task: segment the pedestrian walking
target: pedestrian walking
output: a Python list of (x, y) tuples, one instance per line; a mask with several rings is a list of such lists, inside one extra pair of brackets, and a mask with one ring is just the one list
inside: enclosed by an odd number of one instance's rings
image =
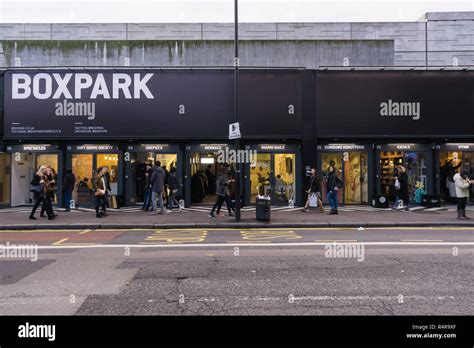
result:
[(150, 180), (152, 172), (152, 168), (151, 164), (147, 164), (146, 166), (145, 173), (145, 188), (143, 204), (141, 208), (141, 210), (148, 211), (150, 207), (151, 203), (151, 195), (152, 191), (151, 189)]
[(326, 190), (327, 188), (327, 198), (330, 204), (331, 210), (329, 214), (333, 215), (334, 214), (338, 214), (338, 191), (342, 186), (341, 180), (338, 178), (334, 164), (329, 167), (329, 177), (328, 175)]
[(95, 199), (95, 209), (97, 218), (101, 218), (105, 216), (106, 212), (106, 206), (107, 204), (105, 198), (106, 197), (107, 185), (105, 177), (106, 171), (106, 167), (99, 167), (94, 178), (93, 183), (93, 187)]
[(65, 209), (66, 212), (69, 212), (71, 207), (72, 195), (73, 191), (75, 187), (76, 178), (71, 169), (67, 169), (66, 172), (63, 183), (63, 197)]
[(179, 207), (179, 212), (183, 211), (180, 205), (176, 198), (176, 195), (179, 189), (182, 185), (177, 175), (177, 171), (175, 167), (170, 168), (170, 174), (168, 180), (168, 186), (170, 191), (169, 196), (169, 209), (172, 210), (175, 204)]
[(163, 192), (165, 179), (166, 175), (162, 167), (160, 161), (156, 161), (150, 180), (152, 191), (152, 198), (151, 196), (153, 211), (149, 214), (152, 215), (157, 214), (157, 209), (156, 200), (158, 197), (160, 204), (160, 214), (164, 213)]
[(33, 216), (41, 203), (45, 206), (45, 210), (48, 215), (48, 219), (50, 220), (54, 219), (54, 215), (47, 200), (48, 194), (49, 196), (52, 189), (47, 176), (47, 166), (40, 166), (33, 178), (31, 182), (31, 187), (30, 191), (34, 193), (34, 204), (32, 210), (28, 219), (35, 220), (37, 219)]
[(469, 193), (470, 185), (474, 183), (474, 180), (470, 180), (469, 176), (469, 172), (467, 169), (463, 169), (460, 173), (456, 173), (453, 178), (456, 186), (457, 208), (457, 219), (462, 220), (466, 220), (470, 218), (466, 216), (466, 202), (469, 197)]
[(216, 217), (214, 213), (217, 209), (218, 215), (224, 201), (226, 202), (228, 213), (230, 217), (234, 216), (232, 212), (230, 201), (230, 197), (229, 184), (230, 184), (228, 176), (228, 170), (226, 166), (221, 166), (218, 173), (216, 180), (216, 197), (217, 195), (216, 201), (208, 217), (211, 219), (215, 219)]
[[(221, 215), (220, 210), (221, 212), (222, 204), (225, 202), (228, 209), (229, 215), (229, 217), (233, 217), (234, 215), (233, 213), (234, 209), (233, 205), (231, 201), (231, 189), (235, 183), (235, 178), (231, 176), (228, 165), (224, 165), (224, 170), (226, 174), (227, 183), (227, 189), (225, 190), (225, 194), (223, 200), (221, 204), (217, 206), (216, 213), (217, 215)], [(235, 195), (235, 188), (234, 190), (234, 197)]]
[(45, 212), (49, 209), (53, 216), (58, 216), (53, 212), (52, 202), (54, 201), (55, 193), (56, 186), (57, 176), (55, 172), (50, 166), (46, 166), (45, 175), (47, 180), (48, 186), (44, 198), (42, 202), (42, 206), (40, 214), (41, 217), (48, 217), (51, 215), (47, 214), (45, 216)]
[(319, 206), (321, 214), (324, 210), (320, 194), (321, 189), (320, 188), (320, 181), (317, 175), (317, 172), (315, 168), (311, 168), (311, 174), (309, 182), (309, 186), (307, 190), (306, 189), (307, 195), (307, 200), (305, 205), (302, 211), (306, 213), (309, 209), (310, 203), (310, 199), (312, 199), (316, 201), (317, 206)]

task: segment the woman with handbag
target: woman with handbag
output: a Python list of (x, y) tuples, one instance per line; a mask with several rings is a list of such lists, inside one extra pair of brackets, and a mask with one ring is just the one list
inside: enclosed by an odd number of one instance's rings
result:
[(54, 219), (54, 216), (47, 201), (47, 197), (52, 189), (51, 185), (46, 174), (47, 169), (46, 166), (41, 166), (36, 173), (33, 178), (31, 182), (31, 191), (34, 195), (34, 204), (32, 210), (28, 219), (35, 220), (37, 219), (34, 216), (35, 213), (40, 204), (44, 202), (48, 216), (48, 220)]

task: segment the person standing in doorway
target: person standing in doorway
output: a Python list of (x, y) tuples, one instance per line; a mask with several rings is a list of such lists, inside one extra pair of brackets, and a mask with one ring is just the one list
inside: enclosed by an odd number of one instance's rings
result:
[(410, 201), (409, 195), (408, 180), (408, 176), (406, 172), (406, 168), (402, 165), (398, 165), (398, 177), (399, 185), (398, 196), (403, 202), (405, 211), (409, 211), (409, 199)]
[(331, 210), (329, 214), (333, 215), (334, 214), (338, 214), (338, 196), (339, 182), (339, 178), (337, 177), (336, 170), (334, 165), (329, 166), (329, 175), (327, 181), (327, 197), (331, 207)]
[(457, 204), (457, 219), (462, 220), (466, 220), (471, 218), (466, 216), (466, 203), (469, 197), (469, 193), (470, 185), (474, 183), (474, 181), (469, 179), (469, 170), (463, 169), (460, 173), (456, 173), (453, 178), (456, 186), (456, 196), (458, 201)]
[(156, 199), (158, 198), (160, 202), (160, 214), (164, 213), (163, 192), (164, 187), (164, 183), (166, 175), (161, 166), (161, 162), (157, 160), (150, 179), (150, 183), (152, 188), (152, 201), (153, 211), (149, 214), (152, 215), (157, 214), (157, 210)]
[(66, 172), (64, 179), (63, 186), (63, 196), (65, 208), (65, 212), (69, 212), (71, 209), (72, 193), (75, 187), (75, 183), (76, 179), (71, 169), (67, 169)]
[(99, 167), (93, 181), (93, 186), (95, 198), (95, 209), (97, 218), (101, 218), (105, 216), (106, 208), (106, 203), (105, 199), (106, 195), (107, 187), (105, 176), (107, 169), (104, 167)]
[(169, 196), (169, 208), (171, 211), (176, 204), (179, 208), (179, 212), (183, 211), (180, 205), (176, 198), (176, 195), (179, 189), (182, 185), (177, 175), (177, 171), (175, 167), (171, 167), (170, 174), (168, 180), (168, 186), (170, 191)]
[(308, 194), (306, 203), (304, 207), (303, 212), (307, 212), (309, 209), (310, 197), (311, 195), (315, 195), (317, 204), (320, 208), (320, 213), (324, 212), (324, 210), (320, 194), (321, 189), (320, 188), (320, 181), (317, 175), (317, 172), (315, 168), (311, 168), (311, 174), (309, 182), (309, 186), (307, 190), (306, 189), (307, 194)]

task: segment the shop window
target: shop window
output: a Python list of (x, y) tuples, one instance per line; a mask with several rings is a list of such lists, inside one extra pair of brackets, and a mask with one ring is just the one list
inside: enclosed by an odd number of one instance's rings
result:
[(271, 188), (270, 184), (271, 180), (271, 154), (267, 153), (257, 153), (256, 160), (251, 164), (250, 169), (250, 203), (256, 203), (256, 199), (257, 195), (271, 195)]
[(275, 154), (275, 171), (274, 175), (275, 177), (274, 182), (275, 202), (285, 204), (290, 200), (295, 200), (294, 194), (295, 190), (295, 154)]
[[(459, 172), (463, 169), (467, 169), (470, 173), (470, 178), (474, 179), (474, 152), (464, 152), (457, 151), (453, 152), (440, 152), (440, 189), (441, 199), (446, 202), (456, 203), (456, 198), (455, 187), (453, 178), (455, 173)], [(470, 201), (474, 201), (474, 188), (471, 186)]]
[(104, 167), (108, 167), (109, 178), (109, 182), (111, 189), (111, 195), (117, 195), (118, 191), (118, 165), (119, 161), (118, 158), (119, 154), (97, 154), (97, 160), (96, 168)]

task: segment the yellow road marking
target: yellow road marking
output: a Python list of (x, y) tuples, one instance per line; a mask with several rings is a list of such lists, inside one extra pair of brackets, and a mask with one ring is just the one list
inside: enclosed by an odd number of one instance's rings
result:
[(285, 240), (294, 239), (298, 239), (303, 238), (298, 235), (292, 230), (284, 230), (280, 231), (268, 230), (251, 230), (249, 231), (245, 230), (241, 230), (240, 233), (243, 239), (249, 241), (257, 241), (271, 239), (287, 239)]
[(66, 238), (62, 239), (52, 244), (53, 245), (59, 245), (68, 240), (69, 240), (69, 238)]
[(80, 235), (85, 234), (92, 231), (91, 229), (87, 229), (89, 230), (85, 230), (81, 232), (79, 232)]
[(198, 242), (202, 242), (206, 239), (207, 235), (207, 230), (194, 230), (188, 231), (176, 230), (172, 231), (166, 230), (162, 230), (160, 231), (156, 231), (153, 235), (146, 237), (145, 242), (143, 243), (154, 242), (179, 243), (194, 242), (194, 243)]

